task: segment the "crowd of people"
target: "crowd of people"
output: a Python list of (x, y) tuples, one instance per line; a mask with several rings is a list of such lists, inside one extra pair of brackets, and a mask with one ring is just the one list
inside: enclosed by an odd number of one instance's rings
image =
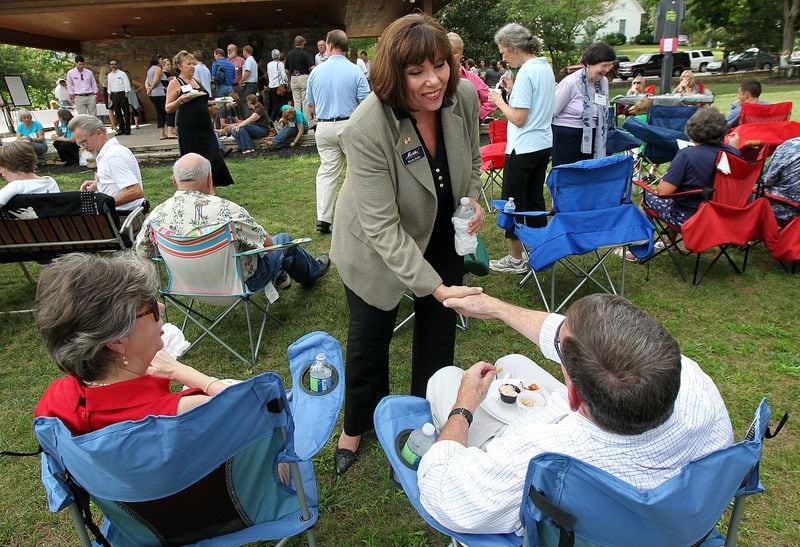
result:
[[(395, 20), (382, 34), (373, 60), (352, 48), (344, 31), (330, 30), (312, 57), (301, 35), (287, 54), (272, 49), (269, 62), (259, 67), (250, 45), (216, 50), (209, 70), (198, 52), (180, 51), (171, 59), (153, 57), (143, 87), (155, 106), (161, 139), (177, 138), (181, 157), (173, 165), (174, 195), (150, 211), (129, 253), (110, 258), (70, 254), (44, 269), (37, 291), (37, 325), (55, 362), (68, 375), (53, 382), (36, 408), (36, 416), (58, 416), (77, 435), (123, 420), (179, 414), (214, 398), (226, 385), (164, 354), (161, 341), (163, 307), (155, 301), (156, 276), (147, 260), (155, 255), (151, 226), (181, 234), (232, 221), (241, 252), (292, 240), (289, 234), (270, 235), (243, 207), (216, 195), (215, 187), (233, 184), (218, 141), (229, 135), (247, 155), (258, 138), (274, 149), (295, 146), (314, 124), (320, 166), (316, 176), (316, 231), (331, 235), (331, 254), (314, 257), (299, 247), (248, 256), (241, 262), (248, 287), (255, 292), (271, 282), (283, 291), (294, 282), (310, 287), (336, 264), (348, 308), (344, 425), (333, 454), (336, 472), (344, 475), (357, 461), (363, 434), (371, 429), (374, 408), (389, 391), (389, 347), (400, 302), (410, 291), (415, 310), (410, 393), (429, 398), (440, 435), (418, 470), (421, 502), (436, 519), (452, 529), (471, 532), (518, 532), (520, 493), (530, 458), (546, 450), (572, 454), (642, 489), (662, 484), (686, 465), (734, 441), (726, 408), (713, 382), (662, 327), (624, 299), (604, 294), (578, 300), (565, 316), (517, 308), (482, 293), (482, 288), (463, 286), (464, 262), (454, 249), (453, 213), (463, 196), (474, 210), (467, 229), (471, 235), (481, 232), (487, 216), (477, 199), (481, 188), (480, 120), (499, 109), (508, 122), (502, 198), (514, 197), (519, 210), (545, 210), (543, 187), (548, 166), (604, 157), (608, 110), (608, 74), (616, 52), (605, 42), (594, 43), (583, 52), (582, 67), (556, 84), (538, 37), (516, 22), (503, 26), (493, 37), (503, 61), (462, 62), (464, 42), (429, 16), (414, 14)], [(454, 370), (456, 310), (469, 316), (501, 320), (539, 346), (545, 357), (560, 365), (565, 383), (548, 376), (559, 416), (534, 414), (505, 428), (478, 409), (497, 370), (483, 361), (466, 371)], [(78, 115), (59, 113), (56, 146), (64, 162), (75, 162), (80, 147), (96, 155), (97, 176), (82, 183), (81, 190), (107, 193), (123, 213), (142, 205), (145, 195), (137, 160), (94, 113), (97, 83), (79, 55), (57, 100), (73, 102)], [(663, 198), (682, 189), (708, 185), (717, 151), (739, 152), (722, 142), (728, 123), (715, 108), (702, 108), (689, 121), (686, 132), (696, 145), (679, 152), (648, 205), (679, 226), (698, 204)], [(20, 140), (0, 149), (0, 174), (10, 182), (0, 193), (0, 207), (16, 193), (59, 192), (56, 180), (35, 175), (36, 155), (44, 141), (42, 126), (21, 112)], [(136, 88), (114, 60), (101, 83), (116, 114), (118, 136), (129, 134), (129, 93)], [(509, 255), (490, 263), (493, 271), (523, 273), (522, 243), (509, 230)], [(766, 182), (773, 188), (781, 176), (798, 170), (782, 158)], [(120, 400), (137, 392), (137, 405), (110, 409), (107, 401)], [(757, 99), (761, 90), (742, 83), (741, 101)], [(187, 391), (171, 393), (170, 379), (187, 385)], [(337, 198), (337, 180), (347, 157), (346, 175)], [(694, 82), (684, 77), (678, 87), (688, 93)], [(535, 227), (547, 222), (543, 217), (529, 221)], [(785, 149), (796, 157), (796, 140)]]

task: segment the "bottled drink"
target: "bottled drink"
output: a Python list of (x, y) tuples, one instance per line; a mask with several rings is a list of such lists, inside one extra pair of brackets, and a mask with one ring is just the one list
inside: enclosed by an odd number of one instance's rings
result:
[(318, 393), (326, 392), (331, 388), (332, 368), (326, 357), (325, 352), (319, 352), (316, 356), (315, 362), (312, 365), (309, 372), (310, 391)]
[(467, 197), (461, 197), (460, 204), (453, 216), (452, 220), (455, 231), (455, 248), (458, 255), (462, 256), (475, 253), (477, 246), (477, 236), (468, 234), (467, 229), (468, 223), (474, 214), (474, 210), (470, 204), (470, 199)]
[(413, 431), (409, 436), (402, 450), (401, 455), (405, 461), (411, 465), (416, 469), (422, 457), (430, 448), (435, 440), (435, 427), (430, 423), (425, 423), (422, 427)]
[(504, 213), (510, 214), (514, 214), (516, 210), (516, 205), (513, 197), (509, 197), (507, 200), (503, 210)]

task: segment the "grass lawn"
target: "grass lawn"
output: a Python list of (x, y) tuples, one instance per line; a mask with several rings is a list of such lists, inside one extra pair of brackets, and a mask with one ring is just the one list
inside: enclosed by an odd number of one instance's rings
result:
[[(798, 351), (800, 284), (797, 276), (788, 275), (760, 248), (756, 250), (744, 275), (738, 277), (720, 263), (698, 288), (682, 283), (666, 256), (648, 266), (629, 265), (625, 295), (661, 322), (680, 342), (683, 352), (698, 362), (713, 377), (726, 402), (739, 440), (743, 434), (761, 397), (768, 396), (776, 414), (795, 409), (800, 396), (800, 358)], [(410, 507), (404, 496), (389, 484), (387, 463), (374, 435), (365, 436), (359, 461), (345, 478), (336, 479), (332, 462), (334, 441), (329, 442), (316, 461), (321, 497), (321, 516), (317, 529), (321, 545), (446, 545), (446, 539), (428, 528)], [(314, 176), (319, 160), (314, 153), (286, 158), (271, 156), (228, 161), (236, 184), (218, 193), (244, 206), (272, 233), (287, 231), (294, 236), (316, 236), (307, 249), (316, 254), (329, 250), (330, 238), (315, 235)], [(185, 357), (185, 362), (217, 377), (242, 378), (273, 369), (288, 378), (286, 347), (308, 331), (324, 329), (346, 344), (347, 311), (341, 282), (334, 268), (309, 291), (295, 286), (283, 292), (273, 311), (285, 324), (270, 328), (257, 367), (246, 367), (212, 343), (204, 343)], [(45, 352), (30, 315), (0, 316), (0, 448), (12, 450), (32, 450), (36, 445), (31, 426), (33, 408), (45, 387), (60, 374)], [(800, 492), (797, 475), (798, 435), (791, 423), (778, 438), (766, 442), (761, 474), (767, 492), (750, 500), (740, 532), (741, 545), (800, 545)], [(48, 514), (37, 458), (2, 458), (0, 480), (0, 545), (61, 545), (76, 544), (67, 513)], [(507, 353), (526, 353), (557, 375), (558, 371), (526, 339), (498, 323), (472, 320), (468, 330), (457, 335), (456, 363), (464, 368), (481, 359), (492, 361)], [(488, 293), (525, 306), (542, 308), (532, 285), (519, 288), (516, 276), (493, 273), (483, 278), (470, 277), (469, 283), (483, 286)], [(4, 310), (31, 306), (34, 294), (16, 265), (0, 265), (0, 305)], [(397, 335), (391, 348), (392, 393), (406, 393), (410, 382), (411, 328), (406, 328)], [(147, 196), (155, 205), (172, 193), (168, 167), (146, 167), (142, 171)], [(506, 253), (501, 231), (489, 222), (484, 235), (493, 258)], [(86, 173), (53, 172), (63, 190), (76, 190)], [(240, 332), (240, 343), (246, 343), (239, 314), (229, 322), (228, 332)], [(401, 304), (400, 316), (408, 314), (407, 303)], [(559, 291), (567, 290), (567, 283), (559, 283)]]

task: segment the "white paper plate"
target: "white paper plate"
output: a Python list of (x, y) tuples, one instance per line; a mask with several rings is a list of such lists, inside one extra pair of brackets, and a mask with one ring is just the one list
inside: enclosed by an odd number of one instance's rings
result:
[[(507, 383), (519, 386), (520, 380), (509, 378), (507, 379), (498, 379), (493, 381), (490, 387), (486, 397), (481, 403), (481, 407), (489, 414), (496, 419), (504, 423), (509, 424), (520, 416), (522, 411), (516, 403), (505, 403), (500, 399), (499, 386)], [(541, 394), (548, 400), (548, 393), (541, 386), (537, 392)], [(522, 385), (526, 386), (535, 382), (532, 380), (522, 380)]]

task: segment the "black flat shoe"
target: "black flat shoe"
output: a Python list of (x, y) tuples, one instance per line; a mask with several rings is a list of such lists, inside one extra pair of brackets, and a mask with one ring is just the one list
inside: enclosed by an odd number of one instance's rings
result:
[(330, 234), (331, 232), (331, 223), (323, 221), (318, 221), (316, 224), (316, 231), (321, 234)]
[(334, 454), (334, 461), (337, 475), (344, 475), (350, 467), (354, 464), (357, 459), (357, 453), (347, 449), (336, 447)]
[(396, 488), (401, 491), (403, 491), (403, 487), (399, 480), (398, 479), (394, 470), (390, 465), (389, 472), (389, 479), (391, 484)]

